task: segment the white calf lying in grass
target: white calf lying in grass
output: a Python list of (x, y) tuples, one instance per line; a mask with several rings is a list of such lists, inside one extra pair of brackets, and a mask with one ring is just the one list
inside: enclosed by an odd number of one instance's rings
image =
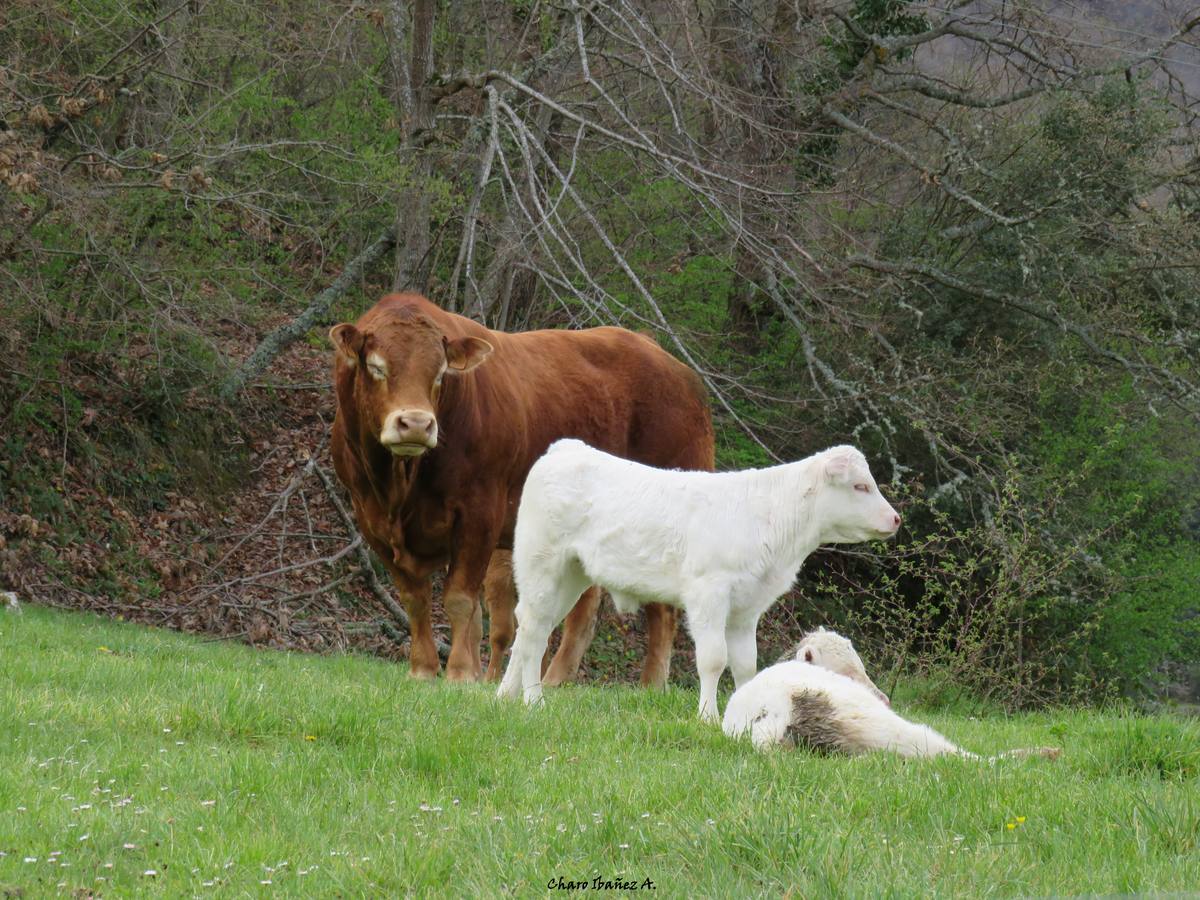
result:
[[(726, 707), (722, 730), (732, 738), (748, 733), (754, 745), (760, 749), (777, 745), (787, 747), (804, 746), (817, 751), (859, 754), (874, 751), (891, 751), (910, 758), (952, 754), (979, 760), (977, 755), (961, 749), (927, 726), (909, 722), (890, 710), (887, 698), (867, 677), (861, 661), (849, 640), (831, 631), (819, 629), (806, 635), (796, 649), (795, 659), (771, 666), (737, 689)], [(1053, 747), (1009, 751), (1003, 757), (1037, 755), (1056, 758), (1059, 751)]]
[(533, 465), (525, 484), (515, 527), (513, 566), (519, 597), (516, 613), (518, 628), (510, 661), (497, 695), (536, 703), (541, 699), (540, 665), (550, 634), (585, 588), (594, 583), (608, 587), (618, 610), (628, 614), (647, 602), (662, 602), (683, 608), (695, 643), (700, 682), (700, 717), (718, 719), (717, 683), (728, 661), (737, 686), (754, 676), (757, 664), (756, 629), (760, 615), (792, 584), (804, 559), (820, 545), (891, 537), (901, 522), (897, 513), (880, 494), (863, 455), (853, 447), (837, 446), (798, 462), (765, 469), (723, 473), (663, 471), (611, 456), (576, 440), (560, 440)]

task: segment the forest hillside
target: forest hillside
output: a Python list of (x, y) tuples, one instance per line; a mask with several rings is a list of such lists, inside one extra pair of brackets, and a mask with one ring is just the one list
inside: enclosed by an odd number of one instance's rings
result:
[[(884, 681), (903, 671), (1010, 706), (1188, 694), (1200, 652), (1200, 8), (1184, 1), (903, 3), (898, 0), (603, 0), (565, 4), (526, 0), (150, 0), (9, 0), (0, 12), (0, 587), (24, 601), (92, 609), (142, 621), (307, 650), (351, 646), (403, 658), (406, 639), (391, 590), (357, 534), (329, 462), (331, 324), (354, 319), (387, 290), (406, 288), (504, 331), (617, 324), (647, 332), (701, 375), (712, 403), (720, 469), (769, 465), (843, 442), (859, 445), (906, 524), (895, 542), (821, 551), (759, 632), (764, 658), (812, 624), (833, 623), (854, 637)], [(590, 677), (622, 678), (641, 653), (636, 621), (602, 624), (585, 666)]]

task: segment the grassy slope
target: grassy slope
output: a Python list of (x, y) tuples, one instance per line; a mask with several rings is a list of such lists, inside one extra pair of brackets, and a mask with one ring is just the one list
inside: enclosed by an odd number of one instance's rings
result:
[(1200, 727), (1180, 720), (1077, 711), (1009, 718), (920, 715), (972, 749), (992, 752), (1016, 745), (1064, 743), (1064, 759), (983, 765), (952, 759), (913, 763), (886, 756), (846, 760), (795, 753), (757, 754), (693, 720), (694, 696), (680, 689), (657, 695), (626, 688), (564, 688), (540, 712), (496, 704), (488, 687), (413, 683), (394, 665), (366, 658), (301, 656), (212, 643), (92, 617), (28, 608), (23, 616), (0, 615), (0, 890), (22, 888), (31, 896), (86, 887), (117, 896), (136, 894), (382, 893), (537, 894), (555, 877), (654, 879), (657, 896), (802, 895), (994, 895), (1171, 890), (1200, 885)]

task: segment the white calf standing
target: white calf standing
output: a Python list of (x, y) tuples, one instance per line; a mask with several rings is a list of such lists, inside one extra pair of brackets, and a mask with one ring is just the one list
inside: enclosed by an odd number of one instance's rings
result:
[[(887, 698), (869, 679), (850, 641), (834, 632), (820, 629), (807, 635), (796, 648), (795, 659), (771, 666), (737, 689), (726, 707), (722, 730), (732, 738), (748, 733), (754, 745), (760, 749), (777, 745), (786, 747), (803, 746), (822, 751), (858, 754), (874, 751), (890, 751), (910, 758), (952, 754), (975, 759), (981, 757), (960, 748), (929, 727), (907, 721), (889, 709)], [(1041, 755), (1053, 758), (1059, 754), (1053, 747), (1011, 751), (1003, 756)]]
[(523, 690), (526, 704), (541, 699), (540, 664), (550, 634), (585, 587), (595, 583), (607, 587), (621, 613), (634, 612), (641, 603), (660, 602), (683, 608), (695, 643), (700, 682), (700, 716), (717, 720), (717, 684), (728, 660), (737, 686), (754, 676), (757, 661), (756, 630), (759, 617), (793, 582), (804, 559), (821, 544), (854, 542), (892, 536), (901, 519), (879, 492), (862, 453), (850, 446), (835, 447), (798, 462), (766, 469), (724, 473), (665, 471), (620, 459), (573, 440), (559, 440), (533, 465), (524, 487), (515, 529), (513, 563), (519, 598), (516, 613), (518, 628), (510, 661), (497, 695), (514, 698)]

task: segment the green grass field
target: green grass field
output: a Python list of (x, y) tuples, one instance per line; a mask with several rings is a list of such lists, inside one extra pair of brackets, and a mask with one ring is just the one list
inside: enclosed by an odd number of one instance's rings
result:
[(1019, 716), (952, 714), (916, 708), (900, 691), (897, 707), (971, 749), (989, 753), (1020, 745), (1061, 744), (1063, 759), (978, 764), (956, 758), (911, 762), (884, 755), (854, 759), (757, 752), (694, 720), (695, 696), (681, 689), (655, 694), (631, 688), (571, 687), (548, 692), (546, 708), (531, 712), (495, 701), (490, 687), (410, 682), (401, 667), (365, 657), (295, 655), (211, 642), (75, 614), (26, 607), (24, 615), (0, 614), (0, 897), (94, 892), (105, 896), (426, 895), (544, 895), (550, 882), (626, 881), (657, 896), (997, 896), (1187, 890), (1200, 886), (1200, 728), (1193, 720), (1076, 710)]

